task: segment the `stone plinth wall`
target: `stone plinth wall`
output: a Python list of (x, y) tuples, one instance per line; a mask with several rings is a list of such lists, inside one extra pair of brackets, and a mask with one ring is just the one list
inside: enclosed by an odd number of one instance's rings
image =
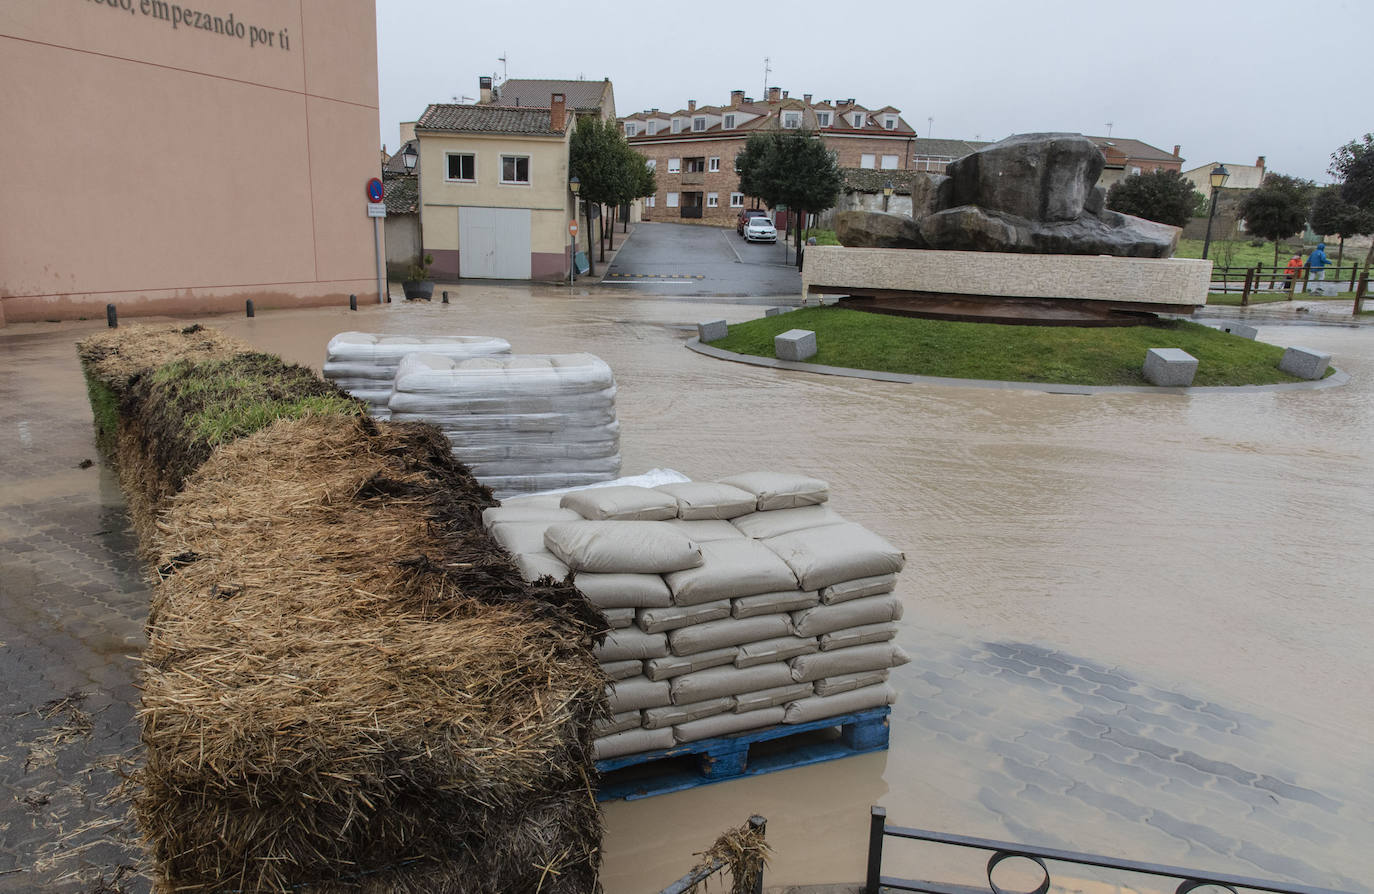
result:
[(848, 289), (885, 290), (1037, 298), (1063, 298), (1161, 304), (1205, 305), (1212, 262), (1187, 259), (1157, 259), (1090, 256), (811, 246), (804, 255), (803, 294), (845, 294)]

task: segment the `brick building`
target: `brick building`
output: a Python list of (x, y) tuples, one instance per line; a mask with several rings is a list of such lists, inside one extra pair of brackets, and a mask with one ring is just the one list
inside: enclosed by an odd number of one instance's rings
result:
[(906, 171), (911, 165), (912, 145), (917, 135), (892, 105), (870, 110), (852, 100), (813, 100), (811, 93), (795, 99), (779, 88), (770, 88), (766, 101), (756, 102), (740, 90), (732, 91), (728, 105), (699, 107), (693, 99), (685, 109), (669, 112), (651, 109), (619, 119), (629, 142), (655, 170), (658, 187), (657, 195), (642, 200), (643, 219), (696, 222), (733, 227), (740, 208), (758, 204), (740, 194), (734, 160), (752, 134), (771, 130), (808, 129), (818, 133), (829, 148), (836, 152), (840, 167)]

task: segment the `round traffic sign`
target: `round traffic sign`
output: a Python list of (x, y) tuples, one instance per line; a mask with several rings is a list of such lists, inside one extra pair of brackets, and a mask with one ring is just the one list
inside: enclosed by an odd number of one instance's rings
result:
[(570, 221), (568, 229), (570, 235), (575, 236), (578, 234), (579, 230), (578, 223), (574, 220), (575, 221)]
[(366, 189), (369, 200), (374, 203), (383, 201), (384, 197), (384, 189), (382, 181), (377, 178), (372, 178), (367, 183)]

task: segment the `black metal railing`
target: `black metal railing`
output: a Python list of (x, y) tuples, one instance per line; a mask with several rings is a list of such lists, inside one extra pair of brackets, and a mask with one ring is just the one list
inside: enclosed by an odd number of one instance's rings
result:
[(930, 881), (883, 876), (881, 870), (884, 838), (890, 837), (987, 852), (991, 854), (987, 866), (988, 890), (995, 894), (1005, 894), (992, 877), (998, 865), (1010, 859), (1020, 858), (1036, 865), (1043, 874), (1043, 880), (1028, 894), (1046, 894), (1052, 885), (1051, 874), (1046, 862), (1095, 867), (1125, 873), (1136, 873), (1177, 881), (1174, 894), (1185, 894), (1203, 886), (1219, 887), (1236, 894), (1243, 890), (1266, 892), (1270, 894), (1345, 894), (1330, 889), (1215, 873), (1173, 866), (1117, 859), (1074, 852), (888, 825), (884, 807), (872, 807), (865, 894), (879, 894), (880, 890), (922, 892), (929, 894), (968, 894), (972, 889), (966, 886)]

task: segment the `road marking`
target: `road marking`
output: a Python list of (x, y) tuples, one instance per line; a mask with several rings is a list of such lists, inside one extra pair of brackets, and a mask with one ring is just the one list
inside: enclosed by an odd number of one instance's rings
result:
[(658, 279), (662, 278), (677, 279), (704, 279), (704, 275), (700, 274), (694, 274), (674, 273), (670, 274), (660, 273), (626, 273), (612, 272), (607, 274), (607, 278), (638, 279)]

